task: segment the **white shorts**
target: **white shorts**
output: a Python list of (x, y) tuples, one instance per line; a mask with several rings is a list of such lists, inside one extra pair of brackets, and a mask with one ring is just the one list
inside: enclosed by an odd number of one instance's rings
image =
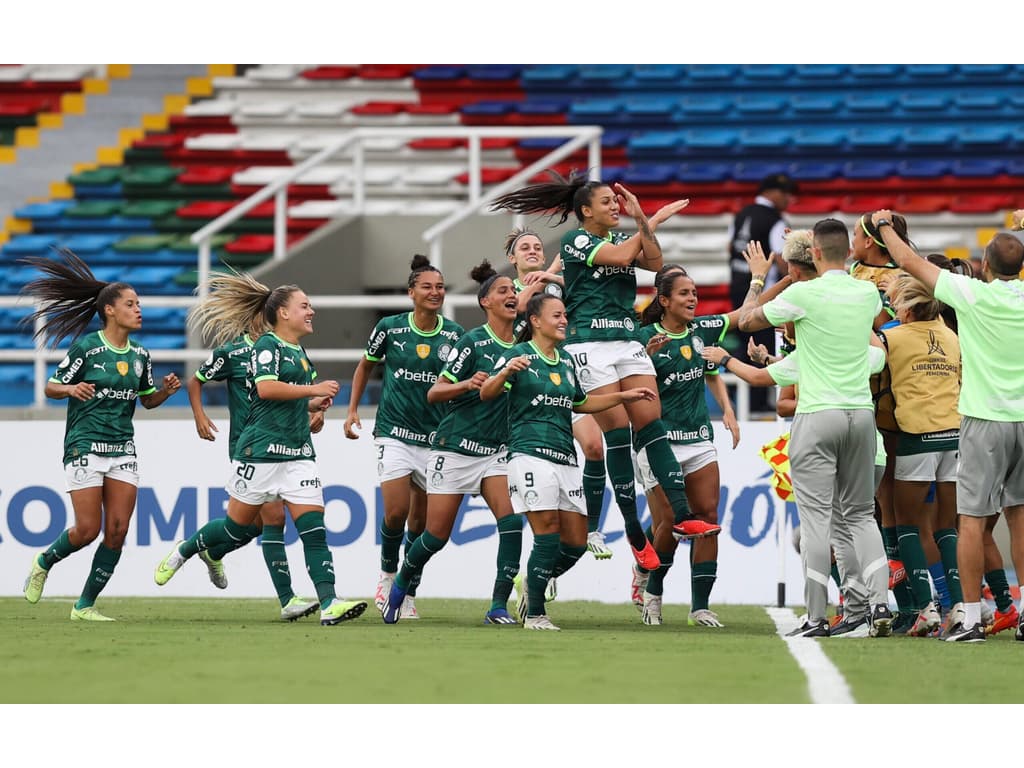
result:
[(894, 479), (904, 481), (920, 481), (955, 482), (957, 478), (958, 457), (959, 451), (940, 451), (895, 457)]
[(620, 381), (628, 376), (641, 375), (655, 376), (655, 369), (643, 345), (636, 341), (605, 341), (603, 342), (583, 342), (564, 345), (564, 350), (571, 355), (576, 365), (581, 386), (585, 393), (600, 387)]
[(586, 515), (581, 468), (554, 463), (534, 456), (518, 455), (511, 458), (508, 463), (508, 481), (513, 510), (517, 514), (523, 514), (529, 511), (559, 510)]
[[(717, 451), (713, 443), (709, 441), (702, 441), (697, 443), (687, 444), (670, 444), (675, 458), (681, 468), (684, 478), (710, 464), (717, 461)], [(659, 483), (651, 469), (645, 448), (638, 454), (634, 454), (634, 466), (637, 482), (646, 491), (656, 487)]]
[(246, 504), (257, 506), (280, 499), (295, 505), (324, 506), (321, 480), (314, 460), (295, 460), (293, 461), (258, 463), (232, 462), (232, 473), (225, 487), (230, 496)]
[(494, 476), (507, 476), (507, 451), (504, 447), (492, 456), (472, 456), (446, 451), (431, 450), (427, 467), (428, 485), (427, 490), (428, 494), (466, 494), (479, 495), (483, 479)]
[(376, 437), (374, 443), (377, 453), (377, 464), (378, 478), (381, 483), (392, 480), (403, 478), (411, 474), (413, 482), (422, 489), (426, 489), (427, 485), (425, 472), (430, 452), (429, 447), (425, 446), (410, 445), (388, 437)]
[(67, 463), (65, 467), (66, 490), (69, 492), (86, 488), (102, 486), (105, 478), (118, 480), (138, 487), (139, 481), (137, 456), (132, 455), (118, 456), (99, 456), (95, 454), (87, 454)]

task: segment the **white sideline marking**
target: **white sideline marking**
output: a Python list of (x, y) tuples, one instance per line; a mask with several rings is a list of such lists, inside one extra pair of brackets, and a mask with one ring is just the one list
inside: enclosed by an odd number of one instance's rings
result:
[(829, 659), (819, 645), (819, 640), (812, 638), (791, 638), (784, 635), (798, 626), (797, 617), (791, 609), (767, 607), (765, 609), (776, 625), (778, 634), (785, 641), (789, 651), (806, 675), (811, 702), (818, 704), (851, 704), (856, 703), (848, 684), (838, 669)]

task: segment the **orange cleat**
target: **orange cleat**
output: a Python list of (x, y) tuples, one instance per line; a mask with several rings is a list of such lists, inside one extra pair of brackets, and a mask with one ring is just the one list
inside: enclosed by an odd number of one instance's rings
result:
[(698, 519), (687, 519), (673, 526), (673, 535), (678, 540), (685, 540), (708, 537), (718, 535), (721, 531), (721, 527)]
[(631, 546), (631, 550), (638, 565), (648, 571), (653, 571), (660, 567), (661, 563), (659, 558), (650, 541), (645, 539), (645, 544), (643, 550), (637, 550)]
[(1012, 604), (1006, 612), (996, 611), (994, 615), (994, 619), (993, 623), (985, 628), (986, 634), (993, 635), (1003, 630), (1016, 627), (1019, 621), (1019, 615), (1017, 607)]

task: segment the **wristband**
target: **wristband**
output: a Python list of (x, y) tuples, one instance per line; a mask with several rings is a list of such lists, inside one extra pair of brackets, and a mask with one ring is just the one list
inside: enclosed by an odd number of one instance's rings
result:
[(752, 285), (756, 284), (755, 283), (761, 287), (765, 286), (765, 278), (761, 277), (752, 277), (750, 283)]
[(719, 365), (727, 369), (727, 364), (732, 358), (731, 354), (726, 354), (722, 359)]

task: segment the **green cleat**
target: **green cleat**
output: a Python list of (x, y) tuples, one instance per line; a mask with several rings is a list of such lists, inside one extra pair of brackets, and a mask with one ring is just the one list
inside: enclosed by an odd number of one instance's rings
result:
[(171, 552), (159, 563), (155, 571), (155, 581), (157, 585), (165, 585), (184, 563), (186, 559), (179, 553), (179, 547), (184, 541), (179, 541), (175, 545)]
[(345, 621), (357, 618), (363, 614), (367, 607), (367, 602), (363, 601), (345, 601), (335, 598), (327, 608), (321, 610), (320, 618), (322, 626), (335, 625)]
[(116, 620), (102, 614), (92, 606), (87, 607), (82, 609), (78, 609), (73, 606), (71, 611), (70, 618), (73, 621), (109, 622), (112, 622)]
[(40, 600), (46, 580), (48, 576), (48, 570), (43, 568), (39, 563), (39, 556), (34, 556), (32, 562), (32, 566), (24, 585), (24, 595), (27, 601), (32, 604), (36, 604)]
[(227, 589), (228, 582), (222, 560), (217, 560), (210, 556), (207, 550), (199, 550), (199, 558), (207, 565), (209, 577), (212, 584), (219, 589)]
[(319, 608), (319, 602), (314, 600), (310, 601), (294, 596), (293, 596), (286, 605), (281, 608), (281, 620), (286, 621), (293, 622), (300, 618), (310, 615)]

